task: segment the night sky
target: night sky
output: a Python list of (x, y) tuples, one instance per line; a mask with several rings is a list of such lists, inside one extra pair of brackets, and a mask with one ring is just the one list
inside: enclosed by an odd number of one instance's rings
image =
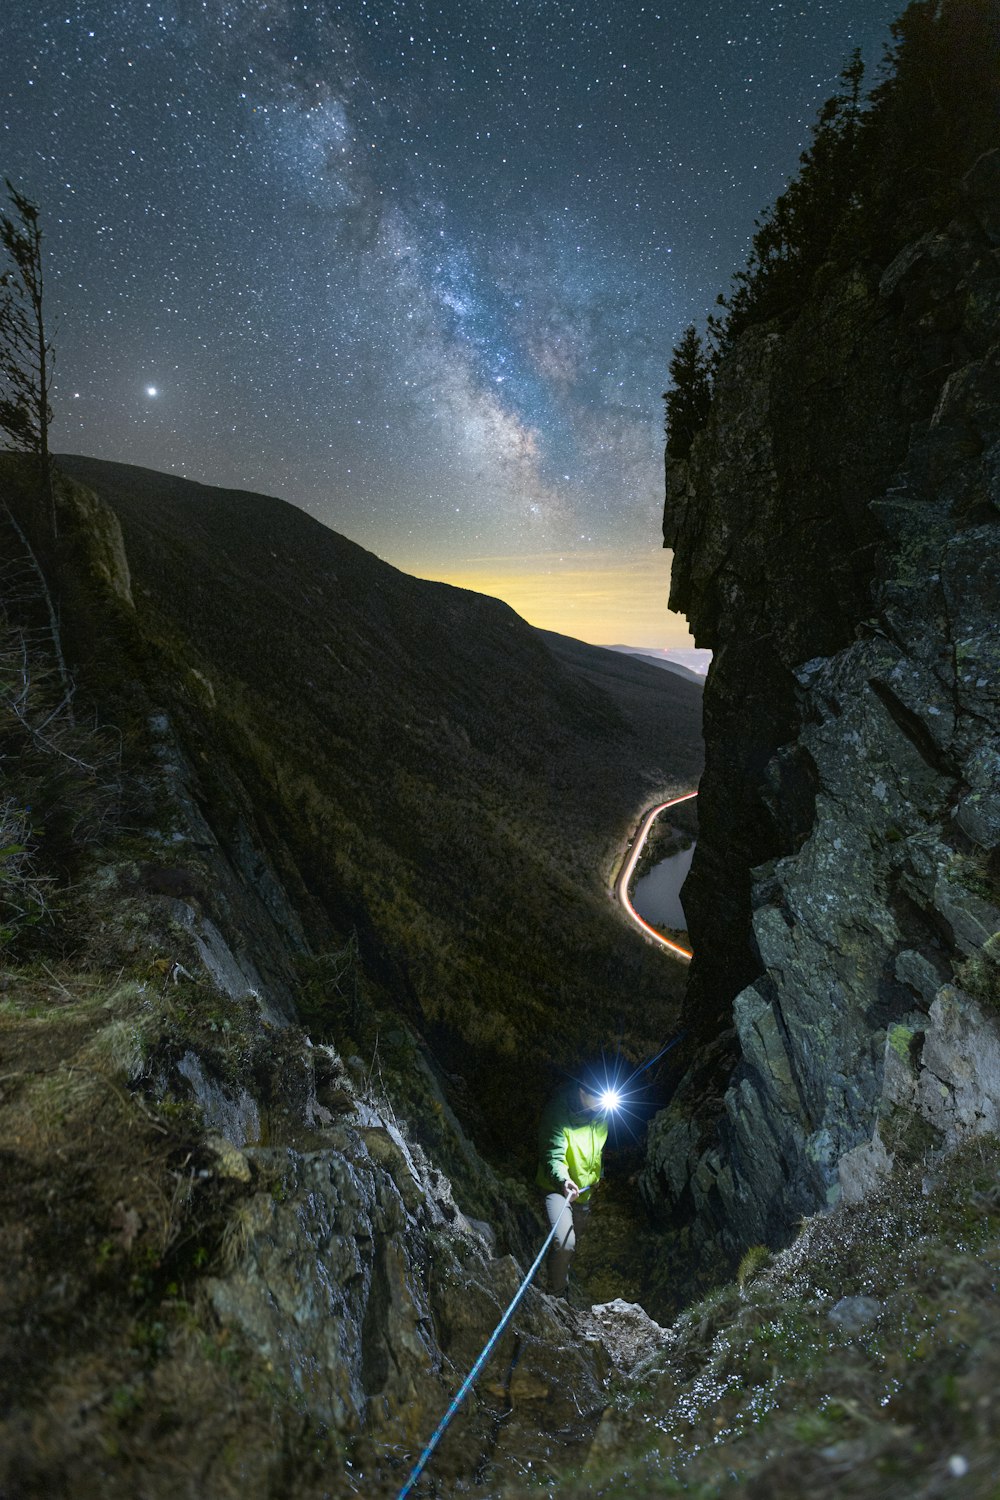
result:
[(660, 0), (369, 0), (192, 0), (174, 5), (133, 0), (22, 0), (5, 8), (0, 94), (0, 171), (41, 205), (57, 358), (55, 447), (279, 495), (403, 569), (501, 595), (532, 622), (597, 642), (683, 645), (685, 628), (666, 614), (669, 557), (658, 546), (662, 496), (662, 394), (672, 344), (687, 323), (701, 321), (746, 255), (755, 217), (792, 175), (812, 121), (854, 45), (876, 66), (902, 0)]

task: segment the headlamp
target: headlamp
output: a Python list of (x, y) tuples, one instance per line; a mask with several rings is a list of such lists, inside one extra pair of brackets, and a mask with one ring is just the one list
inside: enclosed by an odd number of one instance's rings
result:
[(600, 1106), (603, 1111), (613, 1111), (619, 1108), (621, 1101), (621, 1097), (617, 1090), (611, 1088), (607, 1088), (600, 1093)]

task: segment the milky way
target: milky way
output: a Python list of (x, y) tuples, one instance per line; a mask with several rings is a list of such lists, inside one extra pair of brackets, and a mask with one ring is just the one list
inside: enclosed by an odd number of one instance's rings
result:
[[(745, 256), (755, 214), (780, 191), (808, 140), (808, 126), (855, 45), (876, 65), (898, 4), (879, 0), (600, 2), (593, 0), (380, 0), (347, 4), (276, 0), (158, 4), (28, 0), (5, 19), (0, 169), (41, 205), (57, 344), (56, 446), (284, 496), (397, 565), (504, 593), (533, 619), (595, 640), (665, 635), (665, 568), (656, 544), (662, 496), (662, 393), (672, 344), (685, 324), (702, 319)], [(639, 620), (643, 589), (655, 612)]]

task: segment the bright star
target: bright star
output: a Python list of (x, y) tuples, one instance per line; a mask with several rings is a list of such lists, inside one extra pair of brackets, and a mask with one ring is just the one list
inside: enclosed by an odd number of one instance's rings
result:
[(158, 394), (158, 389), (154, 386), (146, 386), (146, 395), (151, 398), (155, 398)]

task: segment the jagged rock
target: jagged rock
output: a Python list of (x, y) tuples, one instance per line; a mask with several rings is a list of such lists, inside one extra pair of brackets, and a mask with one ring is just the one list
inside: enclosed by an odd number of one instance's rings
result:
[(121, 603), (134, 610), (130, 570), (120, 523), (114, 511), (90, 489), (60, 476), (56, 486), (57, 496), (64, 530), (68, 530), (74, 543), (84, 555), (86, 569)]
[[(308, 951), (301, 916), (274, 871), (264, 841), (248, 823), (252, 810), (233, 820), (224, 846), (203, 814), (198, 788), (198, 772), (177, 738), (169, 714), (151, 714), (149, 727), (164, 792), (173, 815), (172, 847), (184, 851), (197, 874), (200, 889), (211, 894), (211, 910), (175, 899), (169, 908), (175, 924), (189, 939), (193, 969), (204, 968), (215, 985), (235, 999), (253, 995), (265, 1019), (273, 1026), (285, 1026), (295, 1013), (293, 956)], [(222, 932), (240, 933), (242, 943), (239, 953)]]
[(985, 900), (962, 883), (964, 860), (952, 859), (941, 871), (934, 889), (934, 906), (949, 925), (955, 945), (963, 954), (970, 955), (978, 951), (1000, 928), (1000, 910), (992, 903)]
[(844, 1200), (859, 1203), (889, 1175), (896, 1150), (916, 1149), (923, 1156), (931, 1145), (937, 1151), (951, 1151), (972, 1136), (996, 1133), (1000, 1125), (1000, 1034), (994, 1021), (972, 997), (951, 985), (940, 986), (926, 1016), (912, 1014), (891, 1026), (886, 1036), (879, 1118), (871, 1139), (841, 1157), (838, 1170)]
[(357, 1431), (371, 1408), (383, 1419), (406, 1412), (416, 1383), (435, 1365), (436, 1354), (429, 1331), (430, 1309), (413, 1254), (399, 1238), (407, 1220), (406, 1207), (390, 1175), (365, 1164), (363, 1146), (349, 1156), (345, 1150), (316, 1153), (254, 1151), (252, 1160), (269, 1183), (242, 1212), (247, 1244), (235, 1270), (228, 1278), (215, 1280), (210, 1291), (214, 1307), (223, 1324), (235, 1324), (281, 1378), (298, 1392), (308, 1409), (345, 1432)]
[(893, 1161), (876, 1128), (872, 1141), (855, 1148), (842, 1156), (838, 1164), (838, 1172), (842, 1201), (847, 1204), (862, 1203), (891, 1173)]
[(255, 1099), (244, 1089), (234, 1098), (216, 1081), (206, 1075), (200, 1059), (189, 1049), (176, 1064), (177, 1071), (189, 1084), (207, 1129), (236, 1148), (259, 1141), (261, 1130), (259, 1110)]
[(938, 955), (931, 956), (906, 948), (897, 955), (894, 967), (895, 977), (908, 986), (929, 1006), (945, 977), (942, 971), (943, 966)]
[[(460, 1214), (448, 1184), (393, 1122), (359, 1099), (356, 1122), (342, 1121), (327, 1130), (324, 1150), (253, 1148), (237, 1155), (250, 1166), (254, 1191), (238, 1205), (228, 1236), (233, 1268), (209, 1282), (212, 1305), (223, 1326), (238, 1333), (314, 1420), (330, 1424), (354, 1445), (357, 1473), (367, 1465), (385, 1477), (386, 1455), (398, 1454), (402, 1477), (437, 1424), (450, 1396), (473, 1365), (521, 1284), (524, 1269), (509, 1255), (494, 1260), (487, 1236)], [(555, 1447), (584, 1452), (603, 1409), (609, 1364), (599, 1332), (588, 1320), (530, 1289), (454, 1421), (433, 1470), (445, 1483), (467, 1478), (485, 1461), (545, 1459)]]
[(237, 1149), (227, 1137), (222, 1135), (208, 1134), (205, 1143), (212, 1152), (216, 1163), (215, 1169), (218, 1176), (231, 1180), (246, 1183), (250, 1182), (252, 1175), (250, 1165), (245, 1153)]
[(1000, 245), (1000, 150), (992, 150), (980, 156), (963, 180), (963, 187), (980, 223), (990, 242), (994, 245)]
[(696, 1123), (689, 1119), (676, 1120), (665, 1111), (652, 1125), (647, 1138), (646, 1168), (643, 1178), (643, 1185), (662, 1180), (673, 1199), (679, 1199), (688, 1181), (690, 1159), (700, 1143), (700, 1133)]
[[(1000, 792), (991, 791), (989, 782), (985, 787), (971, 789), (957, 804), (954, 815), (957, 826), (974, 842), (987, 849), (994, 849), (1000, 846)], [(994, 765), (992, 785), (1000, 787), (1000, 766)], [(975, 773), (970, 767), (970, 775)]]
[(952, 1146), (970, 1135), (1000, 1133), (1000, 1038), (995, 1024), (986, 1017), (978, 1004), (956, 987), (943, 986), (931, 1008), (930, 1023), (925, 1034), (916, 1086), (916, 1101), (921, 1111)]
[(622, 1299), (615, 1299), (608, 1303), (591, 1307), (590, 1316), (600, 1330), (602, 1340), (617, 1367), (626, 1373), (656, 1349), (663, 1340), (664, 1331), (645, 1311), (640, 1305), (626, 1302)]
[(700, 835), (685, 898), (694, 950), (687, 1023), (698, 1045), (733, 1019), (739, 1047), (697, 1086), (723, 1100), (712, 1130), (702, 1108), (676, 1105), (651, 1127), (643, 1195), (672, 1214), (694, 1204), (694, 1240), (734, 1254), (745, 1244), (786, 1241), (800, 1216), (845, 1194), (855, 1201), (886, 1175), (911, 1119), (920, 1118), (929, 1143), (951, 1145), (992, 1118), (997, 1020), (949, 985), (964, 962), (977, 993), (993, 994), (992, 947), (1000, 922), (994, 855), (1000, 836), (1000, 637), (996, 625), (1000, 586), (1000, 270), (993, 247), (997, 153), (988, 153), (969, 173), (964, 190), (976, 217), (937, 228), (901, 248), (874, 285), (856, 270), (824, 281), (794, 320), (748, 328), (719, 367), (710, 415), (686, 462), (668, 464), (665, 540), (674, 550), (671, 603), (688, 614), (698, 642), (716, 652), (704, 702), (708, 761), (699, 799)]
[(361, 1133), (368, 1151), (374, 1161), (390, 1169), (397, 1169), (392, 1173), (410, 1213), (415, 1211), (422, 1196), (422, 1184), (405, 1144), (396, 1128), (386, 1123), (381, 1123), (377, 1126), (364, 1128)]
[(839, 1299), (829, 1311), (827, 1315), (829, 1320), (849, 1333), (857, 1333), (872, 1325), (881, 1315), (884, 1309), (881, 1302), (869, 1296), (846, 1296)]

